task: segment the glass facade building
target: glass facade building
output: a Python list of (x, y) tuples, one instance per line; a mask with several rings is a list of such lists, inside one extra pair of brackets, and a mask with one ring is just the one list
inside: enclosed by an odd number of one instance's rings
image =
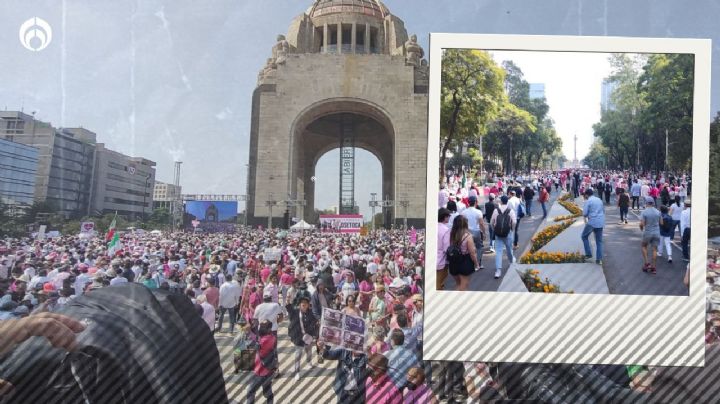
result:
[(39, 152), (37, 148), (0, 138), (0, 198), (3, 203), (10, 205), (18, 205), (29, 206), (33, 203), (34, 197), (35, 178), (38, 166), (38, 156)]

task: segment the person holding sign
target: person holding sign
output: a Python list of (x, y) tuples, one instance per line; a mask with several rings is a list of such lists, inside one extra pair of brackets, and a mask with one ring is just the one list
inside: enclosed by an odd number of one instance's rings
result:
[(344, 348), (340, 348), (326, 349), (324, 342), (318, 341), (317, 346), (318, 350), (324, 359), (333, 360), (337, 361), (336, 373), (333, 388), (336, 394), (338, 400), (338, 404), (346, 404), (363, 403), (365, 396), (365, 381), (368, 377), (367, 368), (367, 357), (364, 353), (350, 351)]
[(297, 382), (300, 378), (300, 364), (303, 351), (305, 352), (308, 365), (312, 368), (312, 361), (311, 350), (314, 343), (318, 336), (318, 320), (310, 309), (310, 298), (306, 295), (299, 296), (299, 305), (295, 306), (292, 304), (285, 305), (287, 310), (290, 322), (288, 330), (289, 336), (292, 342), (295, 346), (295, 359), (294, 366), (295, 375), (294, 377)]

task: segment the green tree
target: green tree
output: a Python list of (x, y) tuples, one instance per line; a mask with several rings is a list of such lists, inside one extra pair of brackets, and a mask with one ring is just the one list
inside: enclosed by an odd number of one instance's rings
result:
[[(654, 54), (649, 57), (640, 77), (638, 85), (638, 95), (647, 103), (642, 115), (644, 127), (651, 143), (655, 146), (653, 152), (648, 154), (645, 160), (654, 167), (661, 169), (667, 168), (679, 170), (690, 170), (692, 158), (692, 137), (694, 66), (694, 55), (688, 54)], [(666, 133), (669, 146), (668, 156), (665, 155)]]
[(583, 164), (593, 169), (604, 169), (608, 168), (608, 150), (597, 137), (592, 144), (589, 152), (583, 160)]
[(510, 103), (506, 103), (496, 118), (489, 125), (488, 132), (492, 134), (496, 141), (493, 145), (501, 154), (504, 149), (503, 165), (507, 174), (512, 173), (514, 156), (513, 145), (522, 136), (535, 131), (536, 127), (536, 119), (529, 112), (525, 111)]
[(447, 153), (453, 145), (460, 145), (464, 141), (473, 140), (484, 133), (487, 125), (493, 118), (505, 101), (505, 95), (503, 89), (504, 71), (493, 60), (487, 52), (477, 50), (457, 49), (445, 49), (442, 55), (441, 88), (441, 120), (440, 135), (441, 141), (440, 164), (440, 180), (445, 179), (445, 167)]

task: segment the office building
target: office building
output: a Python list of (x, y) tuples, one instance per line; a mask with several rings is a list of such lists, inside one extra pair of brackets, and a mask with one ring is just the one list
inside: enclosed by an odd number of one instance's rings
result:
[(38, 163), (35, 177), (34, 194), (34, 201), (46, 201), (65, 217), (77, 218), (88, 214), (94, 166), (96, 134), (83, 128), (69, 128), (55, 129), (50, 123), (36, 120), (34, 116), (20, 111), (0, 111), (0, 138), (38, 148)]
[(91, 208), (92, 214), (99, 214), (116, 213), (130, 219), (139, 219), (152, 212), (152, 206), (153, 196), (151, 191), (154, 187), (156, 163), (141, 157), (132, 157), (106, 148), (104, 144), (98, 143), (96, 147), (95, 175), (93, 183), (93, 190)]
[(172, 202), (177, 200), (181, 194), (181, 187), (177, 187), (173, 184), (156, 181), (155, 183), (153, 195), (153, 209), (158, 209), (162, 208), (171, 211), (172, 207)]
[(615, 105), (611, 100), (612, 93), (617, 87), (617, 82), (608, 79), (604, 79), (601, 86), (601, 107), (602, 112), (610, 111), (615, 109)]
[(12, 141), (0, 139), (0, 202), (8, 206), (12, 209), (29, 207), (34, 202), (34, 193), (36, 173), (38, 165), (38, 149), (33, 147)]
[(545, 84), (543, 83), (529, 83), (529, 95), (530, 99), (541, 99), (545, 98)]

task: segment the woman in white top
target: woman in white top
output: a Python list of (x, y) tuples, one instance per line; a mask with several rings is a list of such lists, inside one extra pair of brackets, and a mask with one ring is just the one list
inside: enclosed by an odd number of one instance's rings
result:
[[(681, 217), (684, 207), (681, 201), (681, 197), (677, 194), (674, 199), (674, 203), (672, 203), (669, 209), (669, 214), (673, 219), (675, 223), (675, 227), (679, 230)], [(673, 232), (673, 239), (674, 237), (674, 230)]]

